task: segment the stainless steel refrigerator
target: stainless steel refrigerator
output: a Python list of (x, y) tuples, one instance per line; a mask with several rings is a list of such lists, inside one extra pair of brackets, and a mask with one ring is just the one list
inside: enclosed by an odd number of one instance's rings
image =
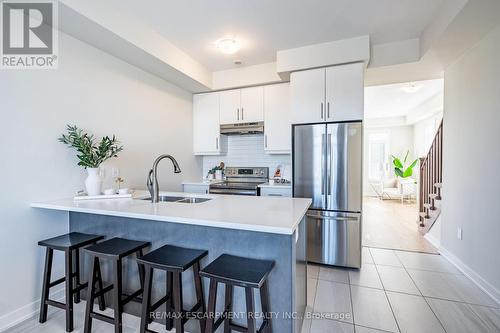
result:
[(361, 264), (361, 230), (362, 196), (362, 155), (363, 143), (361, 122), (345, 122), (341, 123), (328, 123), (297, 125), (293, 125), (293, 197), (312, 198), (312, 204), (307, 214), (307, 256), (309, 262), (331, 265), (360, 268)]

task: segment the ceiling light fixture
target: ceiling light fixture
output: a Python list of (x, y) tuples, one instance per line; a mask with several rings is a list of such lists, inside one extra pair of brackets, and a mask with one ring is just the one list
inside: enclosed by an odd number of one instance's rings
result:
[(424, 86), (421, 84), (417, 84), (411, 83), (407, 85), (400, 88), (403, 91), (407, 93), (414, 93), (419, 91)]
[(241, 43), (239, 40), (232, 38), (221, 38), (215, 42), (216, 47), (223, 53), (226, 54), (233, 54), (237, 52), (241, 47)]

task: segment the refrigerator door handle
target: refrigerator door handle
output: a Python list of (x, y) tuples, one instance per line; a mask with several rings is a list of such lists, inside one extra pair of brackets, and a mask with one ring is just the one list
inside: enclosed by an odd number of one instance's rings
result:
[(327, 137), (327, 173), (326, 178), (327, 182), (326, 187), (327, 185), (327, 194), (328, 198), (331, 194), (331, 181), (330, 177), (333, 170), (332, 168), (333, 166), (332, 141), (331, 140), (333, 134), (328, 134)]
[[(322, 134), (321, 137), (321, 149), (323, 153), (321, 155), (322, 174), (324, 174), (323, 168), (325, 164), (326, 158), (324, 153), (325, 151), (326, 138), (326, 134)], [(323, 197), (325, 194), (325, 187), (324, 178), (326, 178), (322, 176), (321, 179), (321, 193)]]
[(335, 217), (323, 216), (311, 214), (306, 214), (308, 217), (320, 220), (324, 220), (343, 221), (359, 221), (359, 218), (357, 217)]

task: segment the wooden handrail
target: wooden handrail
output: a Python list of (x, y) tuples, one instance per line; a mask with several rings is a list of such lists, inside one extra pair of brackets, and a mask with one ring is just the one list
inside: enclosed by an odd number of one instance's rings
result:
[(443, 136), (443, 121), (441, 121), (431, 146), (426, 157), (420, 159), (420, 170), (419, 211), (424, 213), (424, 203), (432, 203), (429, 194), (437, 193), (437, 190), (434, 184), (442, 182), (442, 158)]

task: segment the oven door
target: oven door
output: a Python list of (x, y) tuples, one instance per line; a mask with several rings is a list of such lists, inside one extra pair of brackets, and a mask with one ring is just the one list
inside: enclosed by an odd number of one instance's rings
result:
[(209, 193), (212, 194), (236, 195), (256, 196), (258, 195), (256, 190), (252, 189), (243, 189), (225, 188), (225, 189), (209, 187)]

